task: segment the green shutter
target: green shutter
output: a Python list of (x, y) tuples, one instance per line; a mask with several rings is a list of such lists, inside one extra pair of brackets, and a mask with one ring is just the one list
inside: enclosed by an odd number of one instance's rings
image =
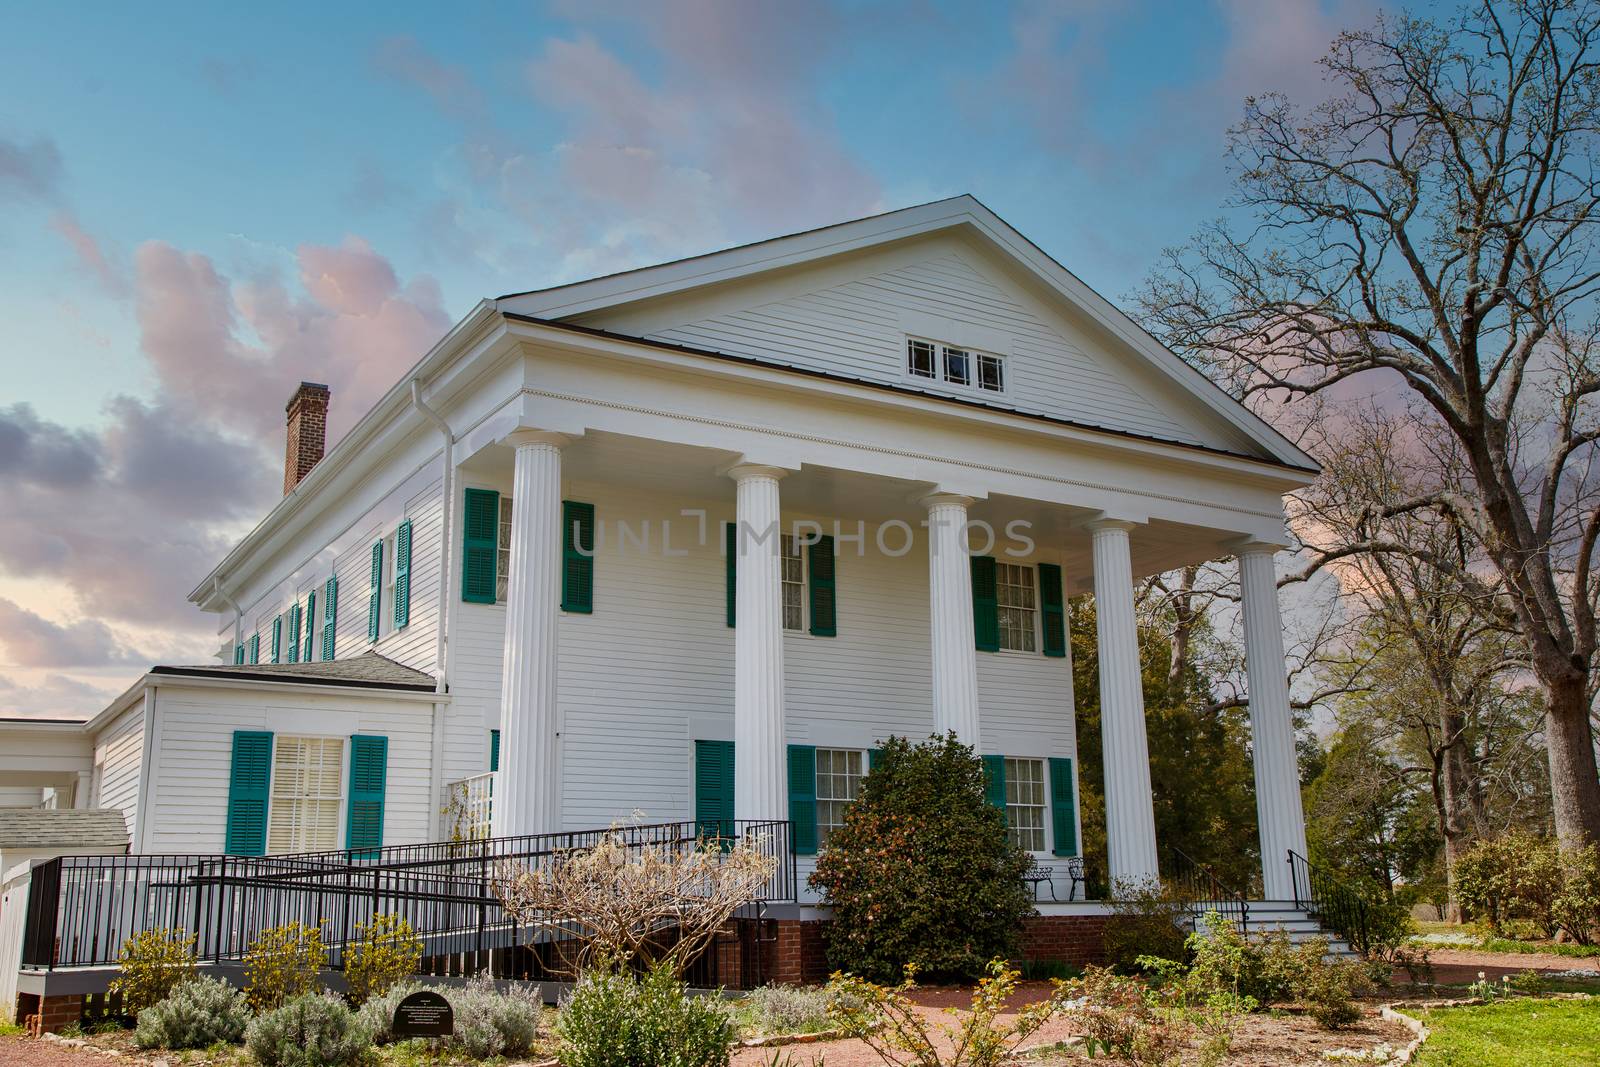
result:
[(326, 582), (324, 592), (324, 626), (322, 638), (322, 659), (329, 662), (335, 658), (337, 626), (337, 576), (332, 576)]
[(495, 603), (497, 572), (499, 518), (499, 495), (498, 491), (469, 488), (465, 491), (463, 524), (462, 601), (489, 604)]
[(248, 662), (253, 665), (260, 663), (260, 633), (254, 633), (250, 638), (248, 644)]
[(725, 576), (726, 624), (730, 628), (736, 625), (737, 543), (737, 523), (724, 523)]
[(999, 651), (999, 627), (997, 594), (996, 561), (992, 556), (972, 556), (970, 560), (973, 604), (975, 645), (978, 651)]
[(305, 613), (303, 652), (303, 660), (308, 663), (315, 661), (315, 644), (316, 594), (315, 590), (310, 590), (307, 595)]
[(1072, 762), (1070, 758), (1053, 758), (1049, 758), (1053, 839), (1053, 854), (1059, 856), (1077, 856), (1077, 834)]
[(399, 525), (396, 535), (395, 586), (393, 609), (393, 627), (397, 630), (405, 628), (409, 621), (410, 572), (413, 523), (408, 518)]
[(816, 782), (816, 750), (814, 746), (802, 745), (789, 745), (787, 754), (788, 762), (788, 803), (792, 837), (792, 850), (799, 855), (813, 855), (818, 849)]
[(982, 759), (985, 782), (985, 795), (987, 802), (1005, 812), (1007, 804), (1005, 764), (1005, 757), (1001, 755), (984, 755)]
[(830, 536), (823, 536), (809, 547), (809, 585), (811, 620), (810, 633), (815, 636), (836, 637), (836, 558), (834, 548), (834, 539)]
[(298, 602), (291, 606), (289, 613), (288, 642), (288, 652), (287, 663), (298, 663), (300, 650), (301, 607)]
[(593, 591), (595, 536), (595, 510), (592, 504), (570, 501), (562, 501), (563, 549), (562, 596), (561, 607), (564, 612), (591, 613), (593, 609)]
[(233, 736), (230, 779), (225, 838), (225, 852), (230, 855), (257, 856), (265, 854), (273, 734), (269, 732), (253, 731), (234, 731)]
[(246, 649), (244, 644), (239, 644), (235, 646), (234, 655), (234, 665), (243, 665), (246, 661)]
[(501, 739), (501, 730), (492, 728), (490, 742), (489, 769), (493, 773), (499, 771)]
[(272, 625), (271, 656), (271, 663), (282, 663), (283, 616), (280, 614), (274, 618)]
[(1038, 565), (1039, 596), (1042, 612), (1043, 635), (1042, 648), (1043, 656), (1059, 658), (1067, 655), (1066, 641), (1065, 610), (1061, 568), (1054, 564), (1042, 563)]
[(731, 835), (734, 812), (734, 743), (730, 741), (716, 741), (696, 740), (695, 745), (695, 818), (698, 824), (697, 831), (701, 837), (723, 837)]
[(357, 858), (372, 858), (382, 845), (387, 755), (387, 737), (354, 734), (351, 739), (351, 749), (346, 848), (352, 850), (369, 850)]
[(880, 748), (873, 748), (868, 750), (868, 773), (877, 768), (881, 762), (883, 750)]
[(372, 546), (368, 614), (368, 640), (374, 642), (378, 639), (380, 629), (383, 559), (384, 542), (380, 539)]

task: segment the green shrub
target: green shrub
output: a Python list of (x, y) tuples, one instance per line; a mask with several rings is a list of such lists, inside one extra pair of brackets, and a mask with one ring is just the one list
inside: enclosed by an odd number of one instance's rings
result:
[(379, 994), (371, 996), (360, 1006), (359, 1014), (366, 1029), (371, 1033), (374, 1044), (389, 1044), (395, 1040), (392, 1030), (394, 1014), (400, 1002), (412, 993), (428, 988), (445, 995), (448, 1001), (448, 990), (437, 986), (429, 987), (414, 981), (401, 981)]
[(1562, 856), (1563, 884), (1554, 909), (1554, 921), (1580, 945), (1590, 946), (1600, 937), (1600, 846), (1590, 845), (1582, 849), (1565, 851)]
[(194, 979), (196, 972), (195, 937), (179, 929), (156, 929), (142, 932), (124, 941), (119, 957), (120, 976), (108, 985), (110, 992), (120, 994), (123, 1013), (134, 1016), (165, 999), (179, 986)]
[(1082, 978), (1066, 983), (1066, 1014), (1083, 1033), (1089, 1058), (1102, 1054), (1117, 1061), (1142, 1067), (1163, 1067), (1176, 1062), (1195, 1030), (1176, 988), (1152, 989), (1137, 978), (1119, 975), (1110, 969), (1090, 966)]
[(1112, 914), (1104, 930), (1104, 956), (1109, 966), (1126, 975), (1140, 969), (1137, 959), (1144, 956), (1180, 961), (1185, 958), (1187, 933), (1185, 929), (1191, 919), (1188, 904), (1173, 891), (1151, 881), (1122, 881), (1117, 884), (1111, 904)]
[(340, 1067), (360, 1061), (372, 1044), (372, 1034), (363, 1021), (340, 998), (324, 992), (302, 994), (261, 1015), (250, 1024), (246, 1033), (246, 1045), (254, 1057), (265, 1067)]
[(765, 985), (751, 991), (739, 1002), (738, 1013), (755, 1030), (765, 1035), (780, 1035), (810, 1033), (827, 1029), (830, 1025), (828, 1014), (829, 995), (821, 988), (778, 985)]
[(415, 974), (422, 955), (423, 944), (407, 920), (395, 915), (379, 913), (367, 924), (357, 923), (357, 938), (346, 950), (344, 965), (349, 996), (353, 1004), (359, 1006), (372, 996), (380, 995), (408, 976)]
[(242, 994), (225, 981), (211, 977), (200, 977), (180, 985), (164, 1000), (138, 1013), (135, 1041), (140, 1048), (188, 1049), (207, 1047), (216, 1043), (234, 1044), (240, 1041), (250, 1020), (250, 1012)]
[(1553, 936), (1556, 931), (1556, 904), (1561, 894), (1563, 866), (1558, 843), (1526, 832), (1512, 832), (1499, 838), (1478, 841), (1456, 861), (1457, 894), (1465, 914), (1498, 935), (1505, 933), (1511, 924), (1518, 921), (1532, 922), (1542, 936)]
[(727, 1013), (714, 999), (689, 997), (684, 986), (666, 966), (657, 965), (642, 979), (625, 972), (592, 971), (579, 981), (562, 1004), (556, 1025), (563, 1067), (633, 1067), (644, 1064), (666, 1067), (727, 1067), (733, 1029)]
[(263, 930), (249, 947), (244, 956), (245, 992), (252, 1009), (258, 1012), (276, 1008), (291, 999), (317, 990), (319, 975), (326, 965), (327, 953), (322, 941), (320, 927), (311, 927), (298, 922)]
[(1194, 963), (1180, 982), (1190, 1003), (1203, 1003), (1213, 997), (1236, 997), (1243, 1002), (1264, 1007), (1294, 1001), (1301, 1002), (1324, 1028), (1336, 1029), (1354, 1022), (1361, 1014), (1355, 998), (1371, 990), (1372, 983), (1363, 962), (1329, 957), (1327, 938), (1315, 937), (1297, 944), (1281, 929), (1243, 936), (1231, 923), (1221, 921), (1209, 915), (1203, 931), (1190, 936), (1189, 946)]
[(1312, 938), (1298, 946), (1306, 961), (1295, 990), (1296, 996), (1321, 1026), (1327, 1029), (1341, 1029), (1359, 1020), (1361, 1013), (1355, 999), (1371, 990), (1371, 982), (1361, 964), (1353, 960), (1326, 957), (1328, 945), (1326, 939)]
[(982, 761), (952, 733), (914, 745), (904, 738), (889, 738), (862, 784), (859, 798), (848, 806), (843, 825), (833, 830), (809, 880), (834, 911), (826, 932), (828, 956), (832, 967), (884, 981), (897, 981), (907, 964), (932, 977), (977, 977), (992, 957), (1015, 957), (1023, 921), (1034, 909), (1023, 877), (1031, 859), (1009, 840), (1005, 812), (986, 801)]

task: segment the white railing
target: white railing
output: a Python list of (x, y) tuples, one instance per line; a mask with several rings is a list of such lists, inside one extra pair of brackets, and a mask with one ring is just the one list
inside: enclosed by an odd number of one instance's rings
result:
[(447, 787), (447, 801), (445, 811), (445, 828), (450, 840), (481, 840), (490, 837), (495, 771), (451, 782)]

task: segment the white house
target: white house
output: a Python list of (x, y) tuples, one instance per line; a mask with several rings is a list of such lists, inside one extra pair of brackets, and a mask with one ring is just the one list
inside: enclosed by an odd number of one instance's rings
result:
[(492, 820), (496, 836), (594, 828), (625, 818), (791, 820), (802, 864), (840, 820), (880, 738), (952, 730), (986, 756), (1016, 838), (1046, 861), (1078, 852), (1077, 748), (1066, 620), (1069, 595), (1096, 594), (1111, 876), (1155, 876), (1157, 860), (1133, 607), (1138, 577), (1218, 557), (1239, 558), (1266, 897), (1289, 899), (1287, 851), (1305, 849), (1273, 560), (1285, 537), (1281, 497), (1315, 475), (1314, 462), (973, 198), (963, 196), (703, 256), (479, 303), (327, 454), (320, 454), (328, 391), (305, 384), (290, 402), (285, 497), (192, 591), (191, 601), (219, 617), (220, 666), (154, 669), (92, 724), (91, 804), (126, 811), (135, 852), (300, 852), (441, 840), (453, 827), (441, 812), (460, 794), (483, 810), (495, 767)]

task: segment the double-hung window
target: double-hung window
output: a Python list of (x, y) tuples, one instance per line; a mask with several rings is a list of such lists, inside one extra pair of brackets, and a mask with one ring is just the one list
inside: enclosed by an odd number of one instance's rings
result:
[(512, 500), (509, 494), (501, 494), (499, 498), (499, 511), (497, 531), (496, 580), (495, 598), (497, 603), (506, 603), (509, 578), (512, 514)]
[(977, 351), (961, 346), (925, 339), (908, 337), (906, 341), (906, 374), (909, 378), (941, 382), (948, 386), (1001, 394), (1006, 391), (1005, 357), (997, 354)]
[(1006, 757), (1005, 762), (1006, 810), (1011, 842), (1029, 852), (1042, 852), (1046, 850), (1045, 820), (1046, 810), (1045, 763), (1043, 759)]
[(1035, 567), (1023, 564), (996, 563), (996, 590), (1001, 650), (1033, 652), (1037, 647), (1037, 632), (1038, 612), (1035, 575)]
[(267, 852), (276, 853), (332, 850), (337, 848), (344, 759), (344, 741), (336, 737), (297, 737), (280, 735), (274, 739), (267, 841)]
[(816, 789), (818, 846), (824, 846), (832, 830), (842, 826), (849, 804), (857, 798), (864, 771), (865, 754), (860, 750), (817, 748), (816, 753)]
[(382, 558), (382, 583), (378, 615), (379, 634), (380, 638), (395, 630), (394, 607), (398, 559), (396, 543), (397, 535), (392, 533), (383, 539)]
[(805, 551), (800, 538), (792, 534), (783, 534), (781, 538), (781, 562), (783, 627), (787, 630), (801, 631), (805, 629), (805, 604), (806, 600)]

